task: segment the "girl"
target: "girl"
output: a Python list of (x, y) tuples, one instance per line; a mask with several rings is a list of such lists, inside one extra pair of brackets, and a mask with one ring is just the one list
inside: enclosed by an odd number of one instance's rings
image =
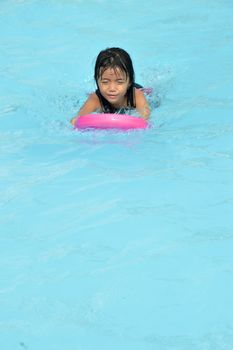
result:
[(132, 61), (129, 55), (125, 50), (118, 48), (109, 48), (100, 52), (96, 60), (94, 76), (97, 85), (97, 89), (94, 93), (90, 94), (87, 100), (78, 112), (77, 116), (72, 119), (71, 122), (74, 126), (76, 120), (79, 116), (89, 114), (94, 112), (107, 113), (118, 113), (122, 114), (127, 113), (127, 110), (136, 108), (137, 111), (143, 118), (148, 119), (150, 115), (150, 109), (147, 101), (142, 91), (140, 90), (141, 86), (135, 83), (134, 78), (134, 71)]

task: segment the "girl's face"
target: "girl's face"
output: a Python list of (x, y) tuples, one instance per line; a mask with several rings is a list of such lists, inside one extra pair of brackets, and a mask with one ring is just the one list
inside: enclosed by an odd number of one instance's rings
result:
[(126, 103), (126, 94), (128, 89), (130, 85), (129, 80), (126, 76), (126, 74), (118, 68), (117, 69), (107, 68), (102, 74), (99, 78), (98, 81), (98, 85), (100, 92), (104, 98), (116, 108), (118, 108), (125, 107)]

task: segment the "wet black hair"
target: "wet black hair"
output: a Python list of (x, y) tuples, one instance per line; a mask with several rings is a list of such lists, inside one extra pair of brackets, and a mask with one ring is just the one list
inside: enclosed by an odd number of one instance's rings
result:
[[(134, 93), (135, 77), (134, 70), (131, 58), (129, 54), (125, 50), (118, 48), (112, 47), (114, 48), (108, 48), (101, 51), (97, 57), (95, 65), (94, 76), (97, 86), (96, 92), (99, 98), (104, 112), (114, 112), (114, 109), (108, 101), (104, 99), (99, 90), (98, 84), (98, 80), (102, 75), (104, 71), (110, 68), (115, 70), (119, 69), (124, 72), (129, 80), (129, 87), (126, 94), (127, 100), (127, 106), (132, 108), (136, 108), (135, 101)], [(105, 110), (107, 105), (107, 111)]]

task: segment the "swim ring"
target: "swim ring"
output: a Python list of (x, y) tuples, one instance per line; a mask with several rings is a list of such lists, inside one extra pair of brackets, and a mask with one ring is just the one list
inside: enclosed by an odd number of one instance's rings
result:
[(74, 126), (75, 129), (88, 129), (92, 128), (97, 129), (118, 129), (122, 130), (137, 129), (144, 129), (148, 127), (148, 123), (145, 119), (138, 117), (132, 116), (125, 114), (119, 114), (102, 113), (98, 114), (89, 114), (81, 116), (77, 119)]

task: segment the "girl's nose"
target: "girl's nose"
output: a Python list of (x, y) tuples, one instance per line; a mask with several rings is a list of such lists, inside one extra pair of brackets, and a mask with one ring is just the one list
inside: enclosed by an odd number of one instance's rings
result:
[(111, 82), (113, 83), (110, 83), (109, 88), (110, 91), (115, 91), (116, 87), (115, 83)]

